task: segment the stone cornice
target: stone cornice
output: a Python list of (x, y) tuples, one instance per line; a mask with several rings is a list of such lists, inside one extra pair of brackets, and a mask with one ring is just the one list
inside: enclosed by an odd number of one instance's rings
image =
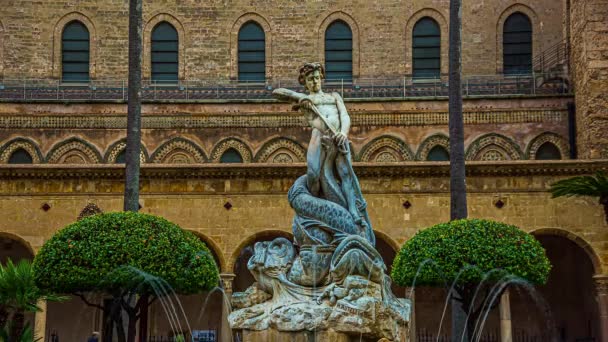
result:
[[(185, 114), (157, 115), (143, 115), (142, 120), (142, 129), (210, 128), (256, 128), (289, 127), (304, 127), (308, 125), (304, 120), (301, 114), (297, 112), (278, 112), (280, 113), (234, 114), (218, 114), (196, 115)], [(125, 129), (127, 120), (126, 115), (111, 114), (107, 115), (49, 115), (45, 114), (29, 115), (5, 115), (0, 116), (0, 129)], [(364, 113), (352, 112), (351, 116), (352, 126), (409, 126), (432, 125), (448, 125), (448, 113), (444, 111), (394, 111), (376, 112), (368, 111)], [(519, 109), (517, 110), (500, 110), (466, 111), (464, 115), (464, 124), (472, 124), (525, 123), (558, 122), (566, 119), (568, 111), (561, 109)]]
[[(266, 164), (256, 163), (236, 165), (232, 164), (215, 164), (210, 163), (191, 165), (146, 164), (141, 167), (141, 177), (149, 179), (160, 178), (188, 179), (215, 178), (233, 179), (238, 178), (295, 178), (306, 173), (306, 167), (304, 163), (287, 164)], [(478, 177), (548, 176), (570, 176), (594, 173), (599, 170), (608, 170), (608, 160), (584, 160), (536, 161), (518, 161), (488, 162), (471, 161), (466, 163), (467, 176)], [(103, 164), (95, 165), (68, 165), (34, 164), (32, 165), (0, 165), (0, 179), (7, 180), (14, 179), (68, 179), (72, 178), (107, 179), (124, 179), (124, 166)], [(449, 177), (449, 162), (401, 162), (399, 163), (354, 163), (354, 170), (360, 178), (387, 177)]]

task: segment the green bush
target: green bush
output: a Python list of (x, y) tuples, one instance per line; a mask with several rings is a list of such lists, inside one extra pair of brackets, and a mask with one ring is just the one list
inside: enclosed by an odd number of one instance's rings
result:
[(177, 293), (188, 294), (209, 290), (219, 284), (218, 269), (208, 248), (193, 234), (162, 218), (134, 212), (117, 212), (90, 216), (68, 226), (57, 233), (43, 245), (34, 262), (37, 284), (43, 288), (62, 293), (73, 293), (91, 291), (102, 291), (110, 293), (131, 289), (138, 293), (147, 292), (153, 290), (142, 285), (146, 279), (157, 277), (170, 285)]
[(467, 268), (460, 276), (458, 284), (475, 284), (481, 281), (485, 273), (497, 269), (501, 270), (492, 272), (488, 280), (497, 280), (507, 275), (512, 275), (526, 280), (534, 284), (544, 284), (547, 279), (551, 266), (540, 243), (531, 235), (514, 226), (489, 220), (472, 219), (453, 221), (436, 225), (418, 232), (415, 236), (406, 242), (394, 260), (391, 276), (398, 285), (411, 286), (420, 267), (415, 285), (451, 285), (461, 270)]

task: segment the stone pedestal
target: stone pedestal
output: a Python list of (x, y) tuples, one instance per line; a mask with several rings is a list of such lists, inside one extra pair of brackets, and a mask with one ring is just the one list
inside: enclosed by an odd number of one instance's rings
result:
[[(362, 338), (359, 336), (350, 336), (346, 334), (333, 331), (323, 331), (311, 332), (307, 331), (301, 332), (283, 332), (272, 329), (261, 331), (242, 330), (243, 342), (327, 342), (389, 342), (389, 340), (383, 339), (379, 340)], [(404, 338), (401, 342), (405, 342), (408, 340)]]

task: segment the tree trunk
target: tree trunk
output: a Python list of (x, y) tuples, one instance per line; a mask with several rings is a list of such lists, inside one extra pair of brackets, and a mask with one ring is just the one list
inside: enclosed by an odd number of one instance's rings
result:
[(452, 329), (451, 331), (452, 339), (451, 337), (452, 342), (469, 341), (468, 337), (466, 325), (467, 313), (468, 311), (465, 305), (465, 303), (461, 295), (454, 289), (452, 289), (451, 308)]
[(13, 315), (12, 320), (12, 324), (10, 328), (9, 337), (9, 341), (20, 341), (21, 339), (20, 338), (23, 333), (25, 323), (25, 319), (24, 312), (21, 310), (17, 310)]
[(462, 108), (461, 73), (461, 0), (450, 0), (449, 48), (449, 126), (450, 160), (450, 191), (451, 199), (450, 214), (451, 220), (462, 219), (467, 217), (467, 208), (465, 174), (464, 137), (463, 115)]
[(128, 110), (127, 133), (125, 182), (124, 205), (124, 210), (137, 212), (139, 209), (139, 186), (141, 131), (141, 92), (142, 32), (142, 0), (129, 0), (129, 43), (128, 58), (129, 62), (128, 91)]
[(149, 295), (142, 295), (139, 300), (140, 301), (139, 308), (139, 342), (147, 342), (148, 325)]
[(135, 342), (136, 335), (137, 333), (137, 321), (136, 314), (129, 314), (128, 317), (128, 331), (127, 342)]
[(8, 320), (9, 313), (7, 308), (4, 305), (0, 305), (0, 328), (4, 327), (6, 324)]

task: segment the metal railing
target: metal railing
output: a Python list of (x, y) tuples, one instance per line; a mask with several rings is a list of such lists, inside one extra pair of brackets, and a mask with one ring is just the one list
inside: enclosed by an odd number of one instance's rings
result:
[(569, 56), (569, 47), (568, 40), (564, 39), (541, 52), (538, 56), (533, 59), (532, 64), (533, 70), (537, 72), (544, 73), (555, 71), (556, 68), (560, 68), (562, 72), (565, 69), (563, 68), (568, 66)]
[[(241, 100), (272, 99), (272, 90), (281, 87), (304, 92), (303, 87), (294, 80), (285, 80), (275, 79), (261, 82), (249, 82), (229, 80), (184, 80), (173, 83), (160, 83), (149, 81), (142, 81), (142, 99), (146, 101), (167, 100), (189, 101), (194, 100)], [(64, 101), (87, 100), (91, 101), (128, 100), (127, 80), (95, 80), (79, 83), (48, 79), (0, 79), (0, 100), (49, 100)], [(447, 75), (436, 79), (418, 79), (410, 77), (380, 78), (361, 78), (354, 80), (333, 80), (324, 82), (324, 90), (337, 92), (347, 99), (398, 98), (447, 97), (448, 93), (448, 84)], [(543, 74), (537, 73), (518, 75), (471, 75), (462, 77), (462, 91), (464, 96), (532, 95), (551, 94), (567, 94), (571, 91), (568, 86), (567, 75), (552, 72)]]

